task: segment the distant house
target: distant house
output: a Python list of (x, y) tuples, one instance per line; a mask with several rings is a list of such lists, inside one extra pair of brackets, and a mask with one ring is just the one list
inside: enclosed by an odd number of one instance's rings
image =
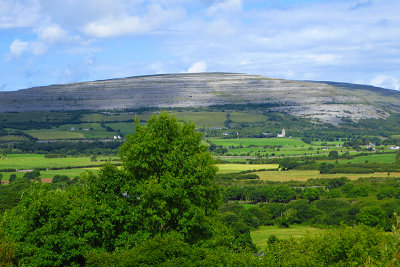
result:
[(224, 136), (228, 136), (229, 134), (229, 132), (224, 132), (223, 134)]
[(116, 135), (118, 136), (114, 136), (113, 139), (116, 140), (121, 140), (122, 139), (120, 135)]
[(388, 149), (396, 150), (400, 150), (400, 146), (393, 146)]
[(276, 138), (285, 138), (286, 135), (285, 130), (286, 129), (282, 129), (282, 132), (276, 136), (278, 137)]
[(70, 129), (71, 131), (75, 131), (75, 127), (71, 127)]

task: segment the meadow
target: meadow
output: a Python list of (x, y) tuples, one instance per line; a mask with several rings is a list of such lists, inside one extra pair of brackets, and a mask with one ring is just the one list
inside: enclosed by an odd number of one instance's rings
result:
[(279, 165), (277, 164), (217, 164), (218, 169), (220, 170), (217, 172), (222, 174), (225, 173), (233, 173), (238, 172), (251, 170), (270, 169), (277, 169)]
[(328, 178), (335, 178), (346, 177), (351, 180), (356, 180), (360, 178), (369, 178), (374, 177), (378, 178), (391, 177), (391, 178), (396, 177), (400, 177), (400, 172), (393, 172), (388, 174), (387, 172), (376, 173), (358, 174), (345, 174), (341, 173), (331, 174), (322, 174), (317, 170), (290, 170), (286, 171), (269, 171), (253, 172), (260, 177), (260, 180), (267, 181), (281, 182), (294, 181), (301, 181), (303, 182), (309, 179)]
[(114, 157), (98, 157), (96, 161), (91, 161), (91, 157), (84, 156), (74, 157), (69, 156), (65, 158), (45, 158), (45, 154), (9, 154), (6, 159), (0, 159), (0, 169), (17, 169), (22, 170), (40, 168), (59, 168), (78, 167), (82, 167), (96, 165), (101, 165), (105, 164), (105, 161), (114, 159)]
[(294, 224), (287, 228), (280, 228), (276, 225), (272, 226), (260, 226), (258, 229), (252, 230), (250, 234), (253, 242), (259, 249), (263, 249), (268, 245), (267, 241), (270, 236), (274, 235), (280, 240), (287, 240), (291, 238), (299, 238), (303, 237), (307, 234), (317, 234), (322, 233), (326, 230), (318, 228), (304, 225), (298, 225)]
[(305, 146), (309, 146), (300, 139), (290, 138), (245, 138), (227, 139), (213, 138), (209, 138), (206, 140), (219, 146), (228, 147), (233, 147), (244, 146), (242, 147), (255, 146), (259, 147), (268, 146), (282, 146), (286, 147)]

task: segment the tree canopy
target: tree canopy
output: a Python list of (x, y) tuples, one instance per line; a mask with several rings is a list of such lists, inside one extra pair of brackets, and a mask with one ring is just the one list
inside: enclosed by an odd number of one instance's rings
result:
[(120, 156), (123, 163), (121, 168), (108, 164), (97, 173), (85, 173), (77, 185), (61, 189), (51, 190), (51, 186), (39, 183), (27, 190), (18, 206), (4, 214), (1, 222), (5, 233), (16, 241), (21, 264), (42, 265), (64, 265), (83, 264), (88, 251), (111, 252), (136, 246), (152, 238), (176, 232), (189, 244), (211, 239), (216, 230), (213, 224), (213, 216), (217, 212), (220, 202), (220, 190), (211, 182), (217, 170), (207, 147), (201, 144), (201, 133), (196, 132), (193, 124), (181, 122), (167, 113), (163, 113), (158, 116), (153, 116), (148, 122), (147, 126), (141, 126), (136, 120), (136, 130), (121, 147)]

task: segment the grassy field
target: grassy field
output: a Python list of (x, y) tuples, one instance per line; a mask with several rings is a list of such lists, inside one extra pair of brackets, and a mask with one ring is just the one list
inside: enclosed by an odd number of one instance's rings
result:
[[(254, 172), (259, 176), (261, 180), (268, 181), (279, 181), (283, 182), (288, 181), (307, 181), (308, 179), (325, 178), (335, 178), (346, 177), (352, 180), (356, 180), (360, 178), (378, 177), (382, 178), (383, 177), (388, 177), (388, 173), (380, 173), (358, 174), (340, 174), (342, 173), (334, 174), (320, 174), (318, 170), (290, 170), (288, 171), (268, 171)], [(394, 172), (390, 173), (390, 177), (400, 177), (400, 172)]]
[(396, 154), (395, 153), (387, 154), (379, 154), (371, 153), (370, 155), (366, 156), (357, 157), (353, 159), (349, 160), (344, 159), (342, 160), (338, 160), (338, 162), (343, 164), (344, 163), (350, 162), (353, 163), (365, 163), (365, 161), (371, 162), (384, 163), (394, 163), (395, 161)]
[(46, 168), (54, 168), (77, 167), (81, 167), (95, 165), (101, 165), (105, 164), (105, 161), (99, 161), (103, 159), (106, 160), (110, 159), (110, 157), (97, 157), (98, 161), (92, 162), (90, 157), (78, 157), (56, 158), (45, 158), (45, 155), (41, 154), (9, 154), (7, 159), (0, 159), (0, 169), (5, 169), (9, 168), (14, 169), (23, 169)]
[(259, 229), (251, 231), (251, 236), (252, 240), (257, 247), (261, 249), (267, 246), (267, 241), (269, 236), (274, 235), (281, 240), (286, 240), (290, 238), (300, 238), (304, 236), (308, 233), (311, 234), (316, 234), (321, 233), (325, 230), (313, 227), (301, 225), (291, 225), (290, 228), (278, 228), (278, 226), (260, 226)]
[(27, 133), (36, 138), (40, 140), (57, 140), (80, 139), (112, 139), (117, 133), (108, 131), (98, 123), (83, 123), (79, 124), (66, 124), (59, 127), (50, 129), (42, 130), (35, 130), (27, 131)]
[(300, 139), (278, 138), (247, 138), (229, 139), (209, 138), (208, 141), (217, 145), (225, 147), (234, 146), (242, 146), (246, 147), (251, 146), (258, 146), (260, 147), (268, 145), (271, 146), (287, 146), (285, 147), (309, 146), (301, 140)]
[(125, 136), (129, 134), (133, 134), (135, 127), (134, 123), (132, 122), (118, 122), (114, 123), (110, 123), (104, 124), (109, 127), (117, 131), (118, 130)]
[(44, 112), (32, 111), (32, 112), (10, 113), (0, 113), (0, 121), (11, 122), (16, 122), (20, 123), (29, 122), (49, 122), (47, 121), (57, 122), (64, 121), (69, 119), (72, 117), (72, 113), (62, 112)]
[(232, 173), (237, 172), (250, 170), (269, 169), (274, 169), (278, 168), (279, 165), (277, 164), (218, 164), (217, 166), (219, 170), (218, 173)]
[(17, 142), (29, 140), (28, 138), (24, 136), (14, 135), (7, 135), (3, 136), (0, 136), (0, 142)]
[(234, 122), (257, 122), (264, 121), (268, 120), (268, 117), (260, 114), (255, 114), (240, 112), (231, 112), (230, 115), (230, 119)]
[(223, 112), (176, 112), (172, 114), (175, 115), (177, 119), (182, 120), (189, 122), (194, 122), (196, 126), (196, 128), (202, 128), (202, 127), (206, 128), (217, 127), (222, 127), (224, 124), (225, 119), (226, 121), (226, 114)]
[(70, 131), (58, 130), (33, 130), (25, 132), (32, 136), (40, 140), (58, 140), (63, 139), (61, 140), (76, 139), (84, 139), (84, 137), (83, 133), (74, 132)]

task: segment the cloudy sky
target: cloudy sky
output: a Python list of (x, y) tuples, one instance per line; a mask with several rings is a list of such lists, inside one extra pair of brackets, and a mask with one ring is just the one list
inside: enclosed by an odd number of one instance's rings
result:
[(190, 72), (235, 72), (264, 75), (269, 77), (302, 80), (327, 80), (367, 84), (400, 90), (400, 0), (246, 0), (134, 0), (0, 0), (0, 91), (9, 91), (36, 86), (152, 74)]

